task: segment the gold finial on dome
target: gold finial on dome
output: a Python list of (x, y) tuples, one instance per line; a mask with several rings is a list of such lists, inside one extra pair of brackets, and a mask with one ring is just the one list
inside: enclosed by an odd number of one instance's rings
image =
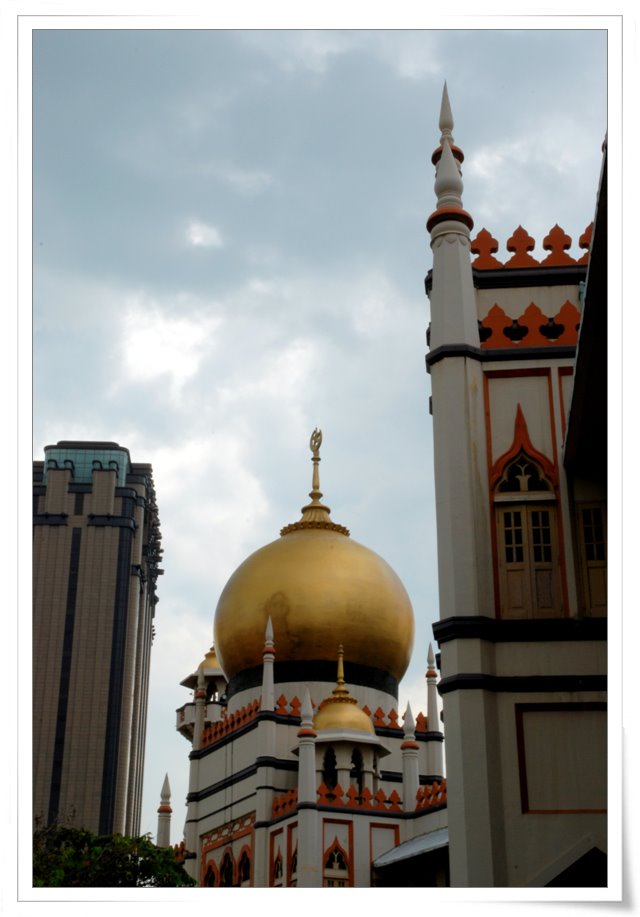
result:
[(359, 707), (356, 699), (350, 695), (344, 680), (344, 651), (341, 643), (338, 650), (337, 680), (331, 696), (322, 701), (314, 719), (314, 729), (319, 730), (330, 730), (347, 729), (364, 731), (374, 734), (374, 729), (370, 717)]
[(322, 503), (321, 499), (323, 495), (320, 489), (318, 464), (321, 460), (319, 452), (322, 441), (322, 431), (316, 427), (311, 435), (309, 444), (312, 455), (313, 470), (312, 479), (312, 490), (308, 493), (312, 501), (301, 509), (302, 515), (301, 519), (282, 528), (280, 534), (284, 535), (302, 529), (326, 529), (339, 532), (347, 536), (350, 534), (347, 528), (330, 520), (330, 508)]

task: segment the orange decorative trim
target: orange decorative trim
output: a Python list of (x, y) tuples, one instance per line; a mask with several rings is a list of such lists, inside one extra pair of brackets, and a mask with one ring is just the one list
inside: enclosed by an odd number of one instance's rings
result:
[(272, 819), (278, 818), (284, 815), (297, 811), (298, 793), (298, 788), (294, 787), (284, 793), (274, 797), (272, 801)]
[(415, 809), (418, 811), (448, 803), (447, 802), (447, 787), (446, 778), (441, 781), (419, 787), (416, 796), (416, 804)]
[(225, 716), (222, 720), (209, 724), (203, 729), (201, 747), (206, 747), (223, 738), (255, 719), (260, 711), (260, 699), (257, 699), (229, 716)]
[(405, 740), (400, 747), (401, 750), (410, 749), (419, 749), (418, 743), (412, 740)]
[(478, 256), (472, 263), (472, 267), (481, 270), (502, 268), (504, 266), (502, 262), (493, 257), (493, 254), (498, 251), (499, 245), (497, 241), (484, 227), (472, 241), (470, 249), (472, 253)]
[(427, 717), (420, 711), (415, 718), (415, 734), (428, 732), (428, 721)]
[(374, 795), (366, 786), (360, 793), (355, 786), (350, 785), (345, 792), (339, 783), (333, 789), (329, 789), (323, 781), (317, 789), (317, 805), (335, 807), (392, 812), (402, 812), (402, 801), (396, 790), (392, 790), (387, 796), (382, 788), (378, 789)]
[(545, 316), (537, 305), (532, 301), (522, 315), (512, 320), (497, 303), (492, 306), (480, 325), (481, 331), (489, 332), (481, 343), (481, 349), (511, 348), (516, 349), (523, 347), (575, 346), (578, 340), (581, 314), (577, 307), (567, 299), (555, 316)]
[(531, 442), (525, 418), (520, 404), (518, 402), (514, 427), (514, 438), (511, 446), (495, 463), (490, 472), (490, 490), (492, 494), (505, 471), (507, 466), (523, 450), (533, 461), (540, 465), (544, 474), (555, 489), (558, 485), (556, 466), (545, 455), (537, 450)]
[(497, 241), (484, 227), (471, 242), (471, 252), (477, 256), (471, 267), (478, 270), (487, 270), (540, 267), (545, 268), (549, 267), (583, 265), (588, 264), (590, 246), (593, 228), (592, 222), (579, 237), (579, 248), (588, 250), (580, 258), (574, 258), (568, 252), (573, 240), (557, 223), (543, 239), (542, 248), (550, 253), (540, 262), (529, 254), (535, 247), (535, 240), (519, 225), (507, 242), (507, 250), (513, 253), (512, 257), (503, 263), (494, 257), (500, 246)]
[(535, 241), (520, 224), (507, 242), (507, 250), (514, 253), (510, 259), (504, 265), (505, 268), (535, 267), (539, 266), (539, 262), (528, 253), (534, 249), (535, 245)]
[(172, 813), (172, 807), (169, 805), (162, 805), (158, 807), (157, 812), (158, 814), (163, 813)]
[(572, 240), (558, 224), (555, 224), (543, 241), (543, 249), (551, 253), (541, 261), (541, 266), (554, 266), (575, 265), (576, 261), (565, 252), (571, 247)]
[(437, 225), (442, 222), (448, 220), (456, 220), (463, 223), (471, 230), (474, 224), (473, 219), (469, 213), (462, 208), (454, 207), (448, 207), (435, 210), (429, 217), (426, 226), (429, 233)]
[[(449, 145), (453, 155), (456, 160), (461, 163), (464, 161), (464, 154), (460, 147), (452, 143), (449, 144)], [(434, 151), (431, 158), (432, 163), (435, 167), (440, 160), (442, 153), (442, 146), (438, 146)]]
[(588, 264), (590, 253), (590, 248), (593, 231), (593, 222), (586, 227), (584, 232), (579, 239), (579, 245), (581, 249), (586, 249), (585, 254), (578, 260), (577, 264)]

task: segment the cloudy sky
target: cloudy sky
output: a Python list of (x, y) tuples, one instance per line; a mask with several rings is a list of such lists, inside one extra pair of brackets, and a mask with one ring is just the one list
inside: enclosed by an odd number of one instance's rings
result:
[(438, 117), (443, 81), (448, 83), (458, 145), (465, 151), (463, 201), (478, 229), (488, 228), (506, 252), (506, 241), (519, 223), (540, 242), (556, 221), (576, 240), (592, 219), (607, 118), (607, 33), (575, 18), (573, 29), (256, 31), (97, 29), (92, 18), (70, 27), (33, 31), (33, 456), (60, 439), (114, 439), (154, 468), (165, 555), (155, 624), (142, 830), (155, 834), (160, 787), (168, 770), (173, 792), (173, 843), (182, 839), (190, 746), (175, 730), (175, 709), (190, 698), (178, 682), (195, 669), (212, 642), (212, 623), (218, 595), (237, 564), (298, 517), (312, 483), (308, 438), (315, 425), (323, 429), (321, 485), (334, 519), (392, 564), (412, 598), (417, 624), (413, 659), (401, 690), (401, 711), (410, 697), (414, 713), (426, 707), (425, 660), (438, 606), (429, 379), (424, 364), (429, 307), (422, 282), (432, 262), (424, 222), (434, 207), (432, 153), (439, 139)]

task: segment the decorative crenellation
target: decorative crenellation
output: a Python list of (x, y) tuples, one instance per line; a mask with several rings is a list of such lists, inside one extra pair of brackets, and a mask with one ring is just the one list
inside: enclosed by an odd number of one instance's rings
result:
[(388, 796), (380, 787), (374, 794), (366, 787), (361, 790), (351, 784), (346, 791), (338, 784), (330, 790), (323, 781), (317, 789), (317, 796), (318, 805), (352, 808), (377, 811), (396, 812), (402, 812), (402, 800), (396, 790), (392, 790)]
[(572, 239), (557, 223), (543, 240), (543, 249), (550, 253), (542, 260), (538, 260), (529, 253), (535, 248), (535, 241), (522, 226), (518, 226), (507, 242), (507, 250), (513, 254), (505, 263), (494, 257), (499, 248), (499, 243), (484, 227), (471, 242), (471, 252), (477, 256), (471, 266), (477, 270), (487, 270), (540, 267), (555, 267), (584, 265), (588, 263), (590, 245), (593, 227), (592, 222), (579, 237), (579, 247), (587, 251), (577, 260), (567, 253), (572, 243)]
[(294, 696), (292, 700), (288, 701), (284, 694), (281, 694), (276, 701), (275, 713), (281, 716), (288, 716), (296, 718), (297, 721), (301, 716), (301, 702), (297, 696)]
[(223, 843), (227, 843), (236, 838), (245, 836), (252, 827), (256, 820), (256, 816), (255, 811), (241, 817), (225, 823), (215, 828), (202, 837), (202, 845), (203, 849), (209, 849), (218, 846)]
[(272, 805), (272, 820), (285, 815), (293, 813), (297, 810), (298, 798), (298, 788), (295, 787), (273, 798)]
[(419, 787), (416, 796), (416, 811), (446, 804), (447, 800), (447, 788), (446, 779)]
[(580, 311), (568, 299), (554, 316), (546, 316), (536, 304), (531, 302), (522, 315), (514, 319), (510, 318), (498, 304), (494, 304), (485, 317), (479, 324), (481, 348), (486, 349), (541, 346), (573, 346), (577, 344), (581, 318)]
[(255, 719), (260, 711), (260, 700), (259, 698), (230, 715), (224, 716), (222, 720), (207, 724), (204, 729), (202, 735), (201, 747), (207, 746), (225, 737), (244, 726), (248, 723)]
[[(397, 730), (400, 735), (403, 731), (399, 721), (399, 715), (395, 708), (391, 709), (388, 714), (379, 707), (372, 713), (371, 709), (365, 704), (362, 708), (365, 713), (372, 718), (374, 728), (389, 729)], [(415, 720), (415, 733), (426, 733), (428, 729), (427, 717), (422, 713), (417, 713)]]

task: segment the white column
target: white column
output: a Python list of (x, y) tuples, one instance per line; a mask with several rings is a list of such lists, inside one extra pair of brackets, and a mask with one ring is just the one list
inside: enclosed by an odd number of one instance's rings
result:
[(158, 822), (156, 842), (156, 846), (161, 847), (171, 847), (170, 839), (171, 819), (172, 809), (170, 804), (171, 796), (171, 791), (167, 773), (162, 788), (160, 805), (158, 809)]
[[(201, 669), (198, 673), (198, 679), (195, 694), (194, 732), (192, 746), (192, 755), (190, 759), (189, 784), (188, 792), (190, 797), (199, 790), (199, 758), (193, 754), (201, 748), (205, 719), (206, 702), (205, 681), (203, 673)], [(197, 880), (199, 876), (200, 862), (199, 837), (198, 836), (197, 821), (199, 813), (199, 803), (195, 800), (190, 798), (187, 807), (187, 816), (185, 826), (185, 845), (189, 853), (196, 853), (196, 858), (185, 860), (185, 869), (190, 876)]]
[(432, 777), (442, 777), (444, 773), (443, 748), (443, 741), (438, 736), (443, 736), (440, 727), (440, 718), (438, 706), (437, 673), (433, 648), (430, 642), (428, 650), (426, 679), (427, 683), (427, 724), (429, 734), (427, 744), (427, 776)]
[(265, 640), (263, 652), (263, 667), (261, 709), (256, 735), (258, 767), (256, 777), (257, 781), (256, 802), (256, 826), (254, 834), (254, 858), (253, 879), (255, 887), (266, 887), (268, 883), (268, 825), (271, 821), (273, 794), (274, 770), (272, 764), (276, 751), (276, 738), (274, 674), (274, 663), (275, 657), (273, 627), (270, 616), (265, 631)]
[(298, 734), (299, 768), (298, 777), (298, 867), (297, 874), (299, 887), (313, 888), (322, 887), (320, 827), (317, 809), (316, 762), (316, 750), (315, 745), (316, 733), (313, 727), (313, 716), (309, 690), (305, 688), (301, 712), (301, 724)]
[[(405, 812), (415, 812), (419, 783), (419, 746), (415, 739), (415, 723), (409, 702), (404, 715), (404, 740), (401, 746), (403, 781), (403, 808)], [(412, 836), (413, 820), (406, 820), (405, 826), (408, 837)]]

